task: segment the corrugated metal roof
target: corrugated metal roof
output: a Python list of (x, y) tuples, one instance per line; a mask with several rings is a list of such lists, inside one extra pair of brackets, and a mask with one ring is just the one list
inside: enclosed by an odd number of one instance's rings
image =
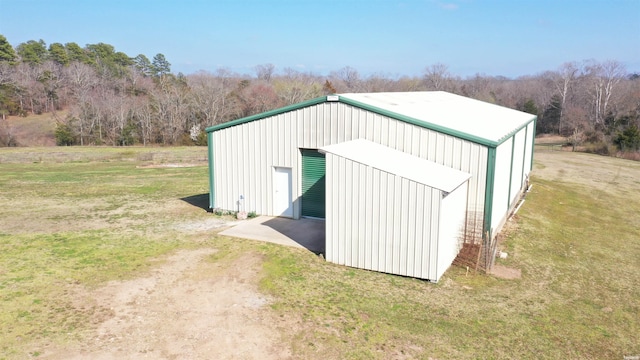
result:
[(378, 169), (425, 185), (448, 193), (454, 190), (470, 178), (470, 174), (435, 163), (364, 139), (359, 139), (323, 147), (319, 150), (324, 153), (331, 153)]
[(383, 110), (419, 121), (424, 122), (425, 127), (447, 130), (447, 129), (463, 138), (478, 138), (493, 142), (498, 143), (532, 121), (536, 116), (527, 113), (485, 102), (441, 91), (424, 91), (422, 92), (395, 92), (373, 93), (348, 93), (339, 95), (341, 102), (356, 102), (356, 106), (364, 107), (376, 112)]
[(441, 132), (490, 147), (496, 147), (515, 133), (536, 119), (537, 116), (493, 104), (441, 91), (424, 91), (420, 92), (349, 93), (325, 96), (209, 127), (205, 131), (211, 132), (303, 108), (320, 104), (326, 102), (340, 102), (419, 126)]

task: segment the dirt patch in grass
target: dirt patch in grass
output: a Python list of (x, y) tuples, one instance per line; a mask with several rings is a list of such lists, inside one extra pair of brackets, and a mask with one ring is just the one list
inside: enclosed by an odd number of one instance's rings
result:
[(173, 229), (184, 232), (199, 232), (216, 231), (220, 231), (225, 228), (235, 225), (238, 221), (233, 221), (230, 215), (224, 218), (216, 217), (211, 216), (210, 218), (206, 219), (180, 222), (173, 225)]
[(135, 168), (176, 168), (189, 167), (202, 166), (202, 164), (147, 164), (149, 165), (144, 165), (138, 166)]
[(520, 269), (517, 269), (498, 264), (496, 264), (491, 268), (490, 274), (498, 278), (510, 280), (517, 279), (521, 278), (522, 274)]
[(210, 249), (182, 250), (167, 258), (163, 264), (151, 270), (150, 275), (126, 281), (113, 281), (93, 291), (78, 286), (73, 291), (75, 295), (75, 306), (79, 309), (94, 309), (96, 328), (82, 335), (82, 340), (72, 342), (63, 347), (46, 345), (32, 352), (39, 352), (42, 359), (131, 359), (135, 358), (174, 359), (285, 359), (291, 356), (289, 349), (281, 340), (277, 328), (279, 323), (286, 321), (270, 312), (269, 305), (272, 300), (256, 290), (262, 261), (260, 254), (246, 253), (223, 267), (219, 263), (204, 261), (216, 250)]

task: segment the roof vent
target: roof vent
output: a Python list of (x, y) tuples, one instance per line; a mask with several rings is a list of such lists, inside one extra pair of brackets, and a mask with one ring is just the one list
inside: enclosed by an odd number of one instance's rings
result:
[(339, 96), (337, 95), (328, 95), (327, 97), (327, 101), (333, 102), (338, 101), (339, 101)]

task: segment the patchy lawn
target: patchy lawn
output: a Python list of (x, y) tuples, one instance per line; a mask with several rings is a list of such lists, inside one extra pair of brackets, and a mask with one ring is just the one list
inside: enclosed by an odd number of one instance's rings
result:
[(637, 285), (640, 260), (640, 163), (593, 155), (562, 152), (536, 153), (532, 188), (518, 214), (509, 225), (509, 233), (500, 248), (510, 255), (497, 263), (520, 271), (521, 277), (509, 280), (452, 267), (438, 284), (329, 264), (308, 251), (215, 235), (229, 220), (203, 211), (208, 189), (205, 148), (36, 148), (0, 149), (0, 329), (0, 358), (15, 359), (119, 358), (237, 358), (455, 359), (601, 359), (640, 355), (640, 289)]

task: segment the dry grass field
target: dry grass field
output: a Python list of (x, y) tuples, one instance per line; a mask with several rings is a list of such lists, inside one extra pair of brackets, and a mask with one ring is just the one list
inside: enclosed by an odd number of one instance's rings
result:
[(46, 113), (38, 115), (29, 115), (25, 117), (19, 116), (11, 116), (7, 118), (7, 124), (17, 142), (18, 146), (55, 146), (56, 143), (54, 133), (56, 125), (56, 119), (63, 119), (67, 116), (67, 111), (58, 111), (55, 116), (51, 113)]
[(521, 272), (521, 277), (509, 280), (452, 267), (438, 284), (333, 265), (307, 251), (216, 235), (233, 220), (205, 212), (207, 188), (206, 148), (67, 148), (0, 148), (0, 359), (135, 359), (139, 358), (326, 359), (619, 359), (640, 354), (640, 275), (640, 163), (585, 154), (544, 151), (536, 153), (531, 192), (517, 215), (510, 222), (500, 249), (510, 254), (497, 264)]

